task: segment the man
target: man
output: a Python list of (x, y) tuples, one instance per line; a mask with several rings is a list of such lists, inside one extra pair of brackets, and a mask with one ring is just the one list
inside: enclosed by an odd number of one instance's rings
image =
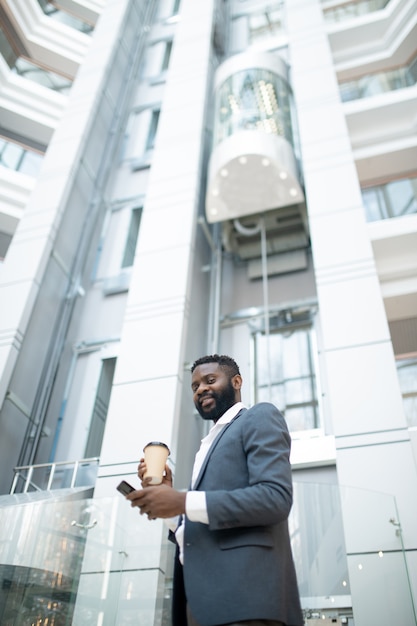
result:
[[(128, 499), (151, 519), (182, 516), (175, 536), (179, 547), (174, 577), (173, 626), (279, 626), (302, 626), (303, 622), (290, 544), (287, 521), (292, 503), (291, 467), (289, 462), (290, 438), (284, 418), (274, 405), (262, 402), (247, 410), (241, 402), (242, 379), (237, 364), (228, 356), (211, 355), (198, 359), (192, 366), (192, 389), (195, 406), (203, 419), (214, 421), (214, 426), (203, 440), (196, 456), (190, 491), (180, 492), (172, 488), (172, 476), (167, 466), (164, 485), (144, 488), (129, 495)], [(142, 458), (139, 467), (139, 476), (143, 481), (145, 466)]]

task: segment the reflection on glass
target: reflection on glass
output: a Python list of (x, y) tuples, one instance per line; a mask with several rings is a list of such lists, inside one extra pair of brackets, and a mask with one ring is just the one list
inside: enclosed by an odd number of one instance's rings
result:
[(255, 334), (256, 386), (256, 401), (269, 401), (276, 405), (284, 415), (290, 431), (310, 430), (318, 427), (319, 421), (315, 364), (312, 355), (312, 328), (289, 328), (282, 332), (275, 332), (268, 335), (261, 333)]
[(302, 599), (317, 597), (343, 596), (350, 594), (350, 588), (339, 489), (337, 485), (331, 484), (304, 483), (294, 481), (293, 506), (289, 521), (290, 534), (300, 593)]
[(217, 91), (215, 109), (217, 113), (215, 117), (214, 145), (216, 145), (239, 130), (255, 130), (284, 137), (293, 145), (293, 138), (290, 109), (290, 90), (288, 84), (279, 76), (269, 70), (254, 68), (238, 72), (226, 80)]
[(70, 89), (72, 85), (72, 81), (71, 80), (52, 72), (39, 67), (32, 63), (22, 58), (18, 58), (13, 68), (14, 72), (23, 77), (60, 93), (67, 93)]
[(267, 6), (261, 11), (253, 12), (248, 15), (249, 29), (249, 37), (250, 43), (252, 43), (259, 39), (280, 34), (284, 32), (283, 19), (283, 14), (282, 5), (277, 7), (278, 6)]
[(59, 22), (67, 25), (86, 34), (90, 34), (93, 30), (93, 26), (74, 16), (64, 11), (57, 8), (53, 3), (48, 0), (38, 0), (38, 3), (42, 9), (45, 15), (52, 18)]
[(39, 172), (40, 167), (43, 159), (43, 155), (27, 150), (26, 150), (17, 144), (0, 138), (0, 165), (31, 176), (36, 176)]
[[(167, 540), (162, 524), (144, 524), (119, 494), (113, 497), (96, 499), (66, 499), (62, 496), (53, 501), (46, 499), (0, 507), (0, 625), (5, 626), (84, 626), (88, 625), (113, 626), (168, 624), (170, 608), (164, 597), (169, 598), (173, 551)], [(165, 571), (168, 562), (171, 570)]]
[[(0, 510), (0, 625), (5, 626), (116, 626), (169, 624), (173, 549), (161, 522), (150, 523), (135, 513), (118, 493), (115, 497), (88, 499), (25, 500), (23, 504), (3, 505)], [(333, 598), (333, 615), (351, 613), (350, 594), (354, 599), (354, 611), (358, 611), (358, 623), (386, 626), (414, 624), (408, 574), (401, 537), (401, 526), (393, 497), (383, 494), (329, 484), (294, 480), (294, 505), (288, 522), (303, 609), (307, 618), (311, 609), (328, 609)]]
[(146, 144), (146, 150), (150, 150), (154, 148), (156, 136), (159, 120), (160, 114), (160, 110), (153, 110), (152, 113)]
[(393, 495), (343, 485), (339, 486), (343, 518), (344, 533), (349, 570), (350, 587), (353, 599), (355, 622), (359, 624), (378, 624), (378, 626), (391, 626), (397, 624), (412, 626), (417, 624), (408, 565), (404, 548), (401, 520), (399, 516), (396, 501)]
[(342, 101), (345, 102), (368, 97), (391, 91), (409, 87), (415, 85), (417, 80), (417, 57), (409, 65), (391, 70), (370, 74), (355, 80), (340, 83), (339, 87)]
[(70, 525), (73, 518), (81, 515), (86, 503), (82, 500), (73, 502), (37, 503), (2, 508), (0, 515), (0, 527), (9, 531), (7, 537), (2, 532), (0, 552), (0, 576), (3, 584), (0, 593), (0, 623), (4, 626), (27, 626), (34, 624), (53, 626), (64, 626), (71, 623), (85, 545), (85, 533)]
[(324, 16), (326, 21), (331, 22), (339, 22), (344, 20), (353, 18), (383, 9), (388, 4), (389, 0), (352, 0), (349, 2), (342, 3), (338, 6), (324, 9)]
[(384, 185), (362, 189), (362, 197), (365, 209), (366, 215), (368, 221), (375, 221), (397, 217), (417, 212), (417, 177), (414, 177), (390, 182)]
[(413, 358), (407, 359), (399, 359), (397, 362), (397, 371), (401, 390), (403, 399), (403, 404), (407, 422), (409, 427), (417, 427), (417, 357)]

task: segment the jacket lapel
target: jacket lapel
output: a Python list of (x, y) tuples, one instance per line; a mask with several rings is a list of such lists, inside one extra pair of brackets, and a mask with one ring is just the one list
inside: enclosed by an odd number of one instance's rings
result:
[(224, 434), (230, 426), (240, 415), (248, 409), (242, 408), (233, 419), (224, 426), (218, 434), (212, 443), (208, 451), (194, 485), (193, 490), (197, 490), (200, 482), (205, 471), (207, 464), (212, 453), (220, 440)]

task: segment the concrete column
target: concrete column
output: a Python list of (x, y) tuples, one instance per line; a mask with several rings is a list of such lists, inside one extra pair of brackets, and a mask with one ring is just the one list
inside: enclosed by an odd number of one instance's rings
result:
[[(326, 380), (323, 386), (337, 447), (337, 467), (341, 491), (355, 625), (403, 623), (414, 624), (408, 575), (415, 557), (410, 553), (407, 571), (402, 543), (416, 554), (417, 490), (417, 474), (403, 409), (391, 342), (361, 199), (360, 189), (319, 0), (293, 0), (287, 4), (292, 78), (299, 120), (303, 163), (321, 322)], [(401, 533), (391, 521), (401, 524)]]
[[(152, 440), (163, 440), (169, 445), (175, 455), (186, 346), (187, 330), (190, 312), (190, 293), (200, 192), (200, 176), (204, 141), (207, 89), (209, 85), (214, 0), (183, 0), (170, 62), (139, 236), (121, 338), (120, 348), (102, 448), (99, 475), (95, 491), (96, 498), (115, 494), (115, 486), (124, 476), (138, 487), (137, 465), (145, 444)], [(161, 572), (165, 570), (163, 543), (168, 531), (161, 521), (150, 522), (122, 501), (126, 509), (124, 522), (129, 525), (129, 580), (140, 609), (141, 588), (154, 589), (155, 611), (160, 597)], [(145, 602), (150, 603), (153, 593), (149, 592)]]

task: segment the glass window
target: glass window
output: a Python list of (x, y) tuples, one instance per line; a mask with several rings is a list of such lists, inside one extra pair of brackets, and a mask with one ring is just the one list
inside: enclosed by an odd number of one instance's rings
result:
[(281, 7), (274, 7), (270, 6), (265, 8), (261, 11), (252, 13), (248, 15), (249, 29), (249, 38), (251, 44), (258, 39), (276, 35), (280, 33), (284, 32), (283, 21), (283, 15)]
[(0, 138), (0, 164), (5, 167), (32, 176), (36, 176), (38, 173), (43, 159), (43, 155), (27, 150), (15, 143)]
[(289, 326), (283, 330), (266, 335), (262, 332), (255, 333), (256, 389), (256, 401), (269, 401), (276, 405), (284, 415), (290, 431), (296, 431), (313, 429), (319, 427), (318, 399), (315, 367), (312, 346), (312, 327), (296, 328)]
[(24, 153), (24, 149), (12, 142), (9, 142), (5, 140), (0, 140), (0, 162), (4, 167), (15, 170), (19, 170), (21, 164), (23, 159)]
[(48, 0), (38, 0), (38, 3), (42, 9), (45, 15), (60, 22), (69, 26), (86, 34), (90, 34), (93, 29), (92, 25), (78, 18), (73, 15), (57, 8), (53, 3)]
[(388, 4), (389, 0), (352, 0), (348, 2), (341, 2), (339, 6), (334, 6), (324, 9), (324, 16), (326, 21), (331, 22), (337, 22), (358, 17), (376, 11), (381, 10)]
[(4, 232), (0, 231), (0, 261), (4, 260), (5, 257), (10, 244), (12, 239), (12, 235), (9, 234)]
[(72, 81), (53, 72), (44, 69), (24, 59), (20, 58), (16, 60), (16, 62), (13, 71), (23, 77), (60, 93), (67, 93), (70, 89), (72, 85)]
[(108, 359), (103, 359), (101, 373), (98, 386), (93, 413), (88, 436), (84, 458), (100, 457), (102, 443), (107, 416), (111, 393), (114, 374), (116, 363), (116, 358), (110, 358)]
[(141, 207), (132, 210), (127, 239), (122, 263), (122, 267), (129, 267), (133, 265), (139, 230), (142, 211)]
[(397, 362), (397, 369), (399, 381), (403, 399), (403, 404), (407, 422), (409, 427), (417, 427), (417, 357), (407, 359), (399, 359)]
[(10, 44), (2, 27), (0, 25), (0, 53), (3, 58), (10, 68), (12, 68), (16, 62), (17, 56)]
[(286, 82), (278, 75), (268, 70), (257, 68), (252, 68), (238, 72), (226, 80), (217, 91), (216, 100), (216, 113), (214, 136), (214, 145), (216, 145), (232, 134), (240, 130), (256, 130), (285, 137), (293, 145), (293, 138), (290, 107), (290, 89)]
[(172, 14), (175, 15), (178, 13), (180, 5), (181, 0), (174, 0), (174, 2), (172, 10)]
[(157, 130), (158, 125), (159, 121), (160, 111), (159, 109), (157, 110), (153, 110), (152, 113), (146, 145), (146, 150), (150, 150), (154, 148), (154, 146)]
[(366, 214), (367, 220), (372, 221), (397, 217), (417, 212), (417, 177), (413, 178), (408, 178), (390, 182), (384, 185), (362, 189), (362, 197)]
[(162, 62), (161, 71), (165, 71), (168, 69), (172, 48), (172, 39), (171, 41), (167, 41), (165, 44), (165, 48)]
[(356, 99), (365, 98), (395, 90), (406, 88), (412, 86), (416, 83), (416, 72), (417, 59), (413, 59), (413, 61), (407, 66), (366, 75), (354, 80), (340, 83), (339, 87), (341, 98), (343, 102), (351, 101)]
[(149, 156), (145, 153), (153, 149), (158, 126), (160, 111), (156, 104), (154, 107), (149, 107), (134, 111), (131, 114), (126, 129), (125, 140), (122, 148), (124, 160), (131, 159), (138, 160), (142, 163), (149, 160)]

